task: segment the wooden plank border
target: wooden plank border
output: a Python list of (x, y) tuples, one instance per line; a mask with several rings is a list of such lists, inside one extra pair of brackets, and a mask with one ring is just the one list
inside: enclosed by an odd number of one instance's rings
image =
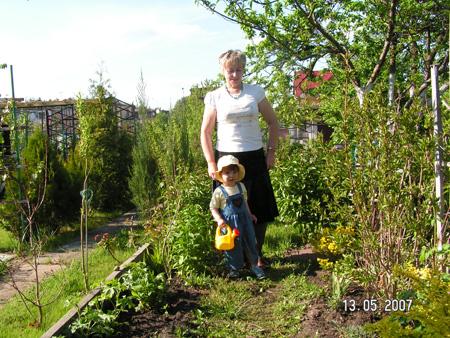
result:
[[(101, 293), (101, 287), (97, 287), (90, 291), (87, 295), (82, 298), (76, 306), (71, 309), (57, 322), (42, 335), (41, 338), (51, 338), (62, 334), (76, 318), (81, 311), (86, 307), (89, 302)], [(148, 249), (150, 244), (148, 243), (143, 245), (131, 256), (123, 263), (120, 266), (117, 270), (112, 272), (104, 281), (109, 281), (120, 277), (124, 273), (128, 270), (129, 265), (133, 262), (137, 262), (142, 260)]]

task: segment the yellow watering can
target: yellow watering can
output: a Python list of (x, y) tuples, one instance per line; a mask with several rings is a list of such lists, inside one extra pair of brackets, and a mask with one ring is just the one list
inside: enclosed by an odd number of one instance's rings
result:
[(239, 230), (235, 229), (232, 230), (230, 226), (229, 225), (225, 225), (226, 233), (224, 234), (221, 233), (221, 227), (218, 226), (216, 230), (215, 241), (215, 245), (216, 249), (221, 250), (232, 250), (234, 247), (234, 239), (239, 236)]

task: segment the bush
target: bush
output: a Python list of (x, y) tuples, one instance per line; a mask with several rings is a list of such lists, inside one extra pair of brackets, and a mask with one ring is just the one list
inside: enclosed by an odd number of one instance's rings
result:
[[(338, 225), (354, 228), (355, 232), (355, 245), (351, 248), (361, 277), (360, 282), (373, 290), (377, 290), (384, 297), (395, 297), (397, 286), (393, 278), (393, 267), (411, 261), (418, 256), (420, 247), (431, 240), (435, 213), (433, 160), (434, 154), (434, 143), (432, 131), (432, 113), (421, 106), (406, 109), (400, 114), (387, 106), (382, 99), (382, 95), (374, 91), (366, 100), (362, 108), (355, 99), (342, 113), (342, 123), (340, 134), (343, 149), (330, 154), (326, 159), (327, 183), (334, 197), (330, 202)], [(341, 201), (347, 197), (352, 203), (345, 205)]]
[[(64, 220), (74, 217), (79, 207), (72, 197), (79, 193), (73, 190), (69, 175), (65, 168), (62, 160), (54, 148), (48, 141), (47, 136), (40, 130), (36, 129), (29, 138), (28, 143), (21, 153), (21, 167), (19, 175), (15, 168), (10, 168), (8, 175), (6, 190), (6, 204), (0, 206), (1, 214), (1, 223), (4, 228), (12, 232), (19, 241), (23, 238), (24, 233), (25, 219), (32, 215), (34, 225), (39, 227), (41, 233), (52, 233), (58, 230)], [(18, 204), (20, 200), (30, 204), (31, 208), (37, 205), (43, 196), (45, 200), (33, 215), (22, 201), (22, 207)]]
[(211, 228), (211, 217), (207, 211), (198, 204), (190, 204), (180, 211), (173, 225), (173, 229), (171, 237), (169, 241), (171, 246), (171, 266), (180, 276), (188, 276), (210, 272), (210, 263), (213, 259), (212, 240), (213, 238)]
[(179, 275), (186, 277), (209, 272), (212, 265), (216, 257), (213, 248), (213, 242), (212, 219), (209, 209), (210, 192), (211, 190), (210, 186), (211, 182), (202, 169), (198, 171), (178, 176), (176, 184), (167, 188), (165, 199), (165, 206), (167, 214), (167, 225), (163, 231), (164, 240), (167, 244), (167, 260), (171, 270), (176, 270)]
[[(370, 330), (377, 333), (382, 337), (447, 337), (450, 331), (450, 323), (448, 319), (450, 314), (450, 275), (442, 272), (435, 268), (431, 268), (425, 267), (417, 269), (410, 264), (407, 264), (401, 267), (397, 267), (394, 271), (396, 277), (404, 281), (405, 280), (410, 283), (410, 290), (400, 295), (399, 299), (407, 300), (412, 302), (410, 310), (405, 312), (399, 311), (395, 312), (376, 323), (368, 326)], [(439, 256), (446, 256), (444, 261), (448, 262), (450, 251), (450, 247), (447, 243)]]
[(326, 169), (325, 158), (328, 152), (325, 146), (321, 140), (317, 140), (306, 145), (285, 143), (280, 145), (279, 156), (276, 167), (271, 171), (271, 178), (280, 214), (279, 219), (282, 222), (290, 226), (299, 227), (302, 229), (302, 239), (305, 244), (310, 239), (324, 226), (329, 225), (332, 221), (328, 203), (331, 199), (331, 193), (327, 185), (326, 178)]

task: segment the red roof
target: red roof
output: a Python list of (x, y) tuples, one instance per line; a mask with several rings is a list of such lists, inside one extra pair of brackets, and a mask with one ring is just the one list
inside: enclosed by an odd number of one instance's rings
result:
[(333, 76), (332, 71), (313, 71), (310, 77), (318, 80), (314, 81), (308, 79), (308, 73), (302, 72), (297, 72), (294, 81), (294, 95), (298, 97), (302, 96), (302, 94), (312, 89), (319, 87), (323, 81), (329, 81)]

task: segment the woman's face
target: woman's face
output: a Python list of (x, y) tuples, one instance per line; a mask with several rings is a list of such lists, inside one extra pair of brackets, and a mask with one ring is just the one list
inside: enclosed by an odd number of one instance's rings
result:
[(223, 68), (223, 72), (226, 82), (228, 88), (239, 89), (240, 89), (242, 83), (243, 71), (243, 67), (238, 64), (228, 64), (230, 65), (225, 65)]

